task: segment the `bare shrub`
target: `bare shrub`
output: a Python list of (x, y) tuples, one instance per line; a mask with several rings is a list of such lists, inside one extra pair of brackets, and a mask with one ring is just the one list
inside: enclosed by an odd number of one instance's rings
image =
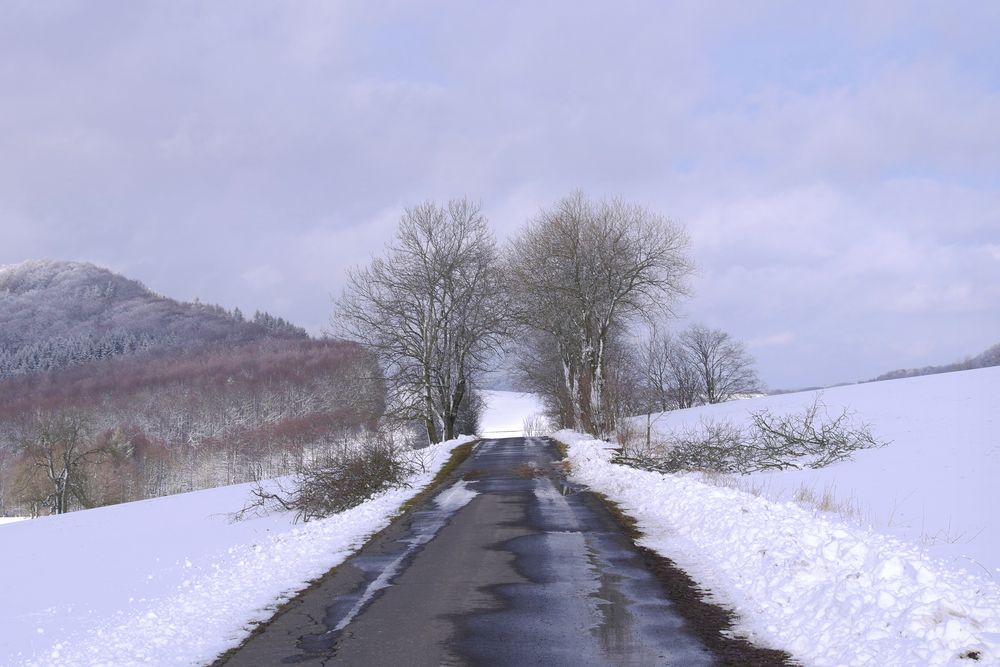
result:
[(634, 443), (638, 441), (638, 432), (633, 422), (625, 420), (618, 424), (615, 433), (615, 437), (620, 448), (625, 449), (629, 448)]
[(731, 422), (702, 419), (699, 427), (690, 430), (674, 432), (658, 444), (657, 450), (647, 446), (637, 452), (635, 447), (624, 450), (615, 458), (615, 462), (661, 472), (677, 472), (687, 470), (698, 470), (729, 473), (742, 472), (749, 454), (744, 430)]
[(545, 435), (551, 430), (547, 419), (541, 414), (533, 413), (523, 419), (523, 429), (524, 437), (537, 437)]
[(620, 428), (616, 431), (619, 448), (620, 456), (627, 458), (648, 459), (662, 459), (673, 444), (670, 441), (662, 438), (647, 437), (651, 431), (647, 430), (645, 435), (640, 436), (638, 430), (633, 427), (625, 429)]
[(754, 430), (754, 447), (760, 454), (758, 469), (821, 468), (836, 462), (849, 459), (856, 450), (881, 447), (888, 443), (877, 441), (868, 424), (853, 420), (854, 415), (845, 408), (835, 416), (831, 416), (821, 398), (817, 397), (811, 405), (802, 412), (776, 416), (766, 409), (752, 414)]
[(373, 432), (363, 436), (355, 448), (345, 448), (323, 455), (300, 467), (289, 489), (279, 484), (267, 489), (259, 480), (252, 491), (253, 499), (234, 518), (238, 520), (255, 511), (276, 509), (295, 512), (295, 520), (306, 522), (338, 513), (358, 505), (380, 492), (390, 489), (408, 487), (408, 478), (419, 470), (420, 461), (412, 456), (407, 449), (394, 442), (392, 437), (382, 432)]
[(766, 470), (820, 468), (849, 458), (857, 450), (880, 447), (888, 444), (875, 438), (869, 425), (855, 420), (853, 414), (846, 409), (831, 417), (819, 396), (805, 411), (776, 416), (767, 409), (751, 413), (751, 425), (745, 428), (728, 421), (703, 419), (698, 427), (669, 434), (654, 446), (647, 441), (645, 445), (633, 443), (620, 449), (615, 462), (662, 472), (699, 471), (742, 474)]

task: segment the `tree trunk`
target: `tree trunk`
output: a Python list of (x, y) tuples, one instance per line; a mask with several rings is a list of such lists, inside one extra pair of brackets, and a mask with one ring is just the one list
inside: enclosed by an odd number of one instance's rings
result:
[(603, 350), (603, 342), (598, 342), (597, 354), (591, 353), (591, 382), (589, 399), (591, 419), (594, 435), (601, 436), (606, 435), (609, 427), (605, 414), (603, 401), (604, 393)]
[(423, 372), (425, 425), (430, 445), (440, 442), (436, 424), (432, 384), (431, 379), (431, 368), (425, 363)]
[(463, 379), (458, 381), (454, 392), (452, 396), (450, 412), (446, 416), (444, 425), (445, 427), (445, 440), (451, 440), (458, 436), (455, 432), (455, 426), (465, 395), (465, 380)]
[(427, 397), (427, 413), (425, 419), (425, 425), (428, 438), (430, 444), (435, 444), (440, 442), (439, 436), (437, 430), (436, 422), (431, 404), (431, 399)]
[(570, 403), (570, 415), (572, 422), (568, 425), (575, 430), (579, 430), (582, 420), (582, 412), (578, 384), (578, 380), (569, 362), (563, 360), (564, 382)]
[(55, 513), (58, 514), (62, 514), (67, 512), (67, 504), (68, 487), (65, 479), (61, 479), (57, 484), (56, 494)]

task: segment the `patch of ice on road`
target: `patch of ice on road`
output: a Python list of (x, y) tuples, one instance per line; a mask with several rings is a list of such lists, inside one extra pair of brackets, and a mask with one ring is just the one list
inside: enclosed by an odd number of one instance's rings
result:
[(455, 483), (437, 495), (434, 500), (439, 509), (446, 512), (453, 512), (465, 505), (478, 495), (478, 492), (468, 488), (468, 482), (463, 480)]
[(535, 477), (533, 492), (539, 503), (539, 509), (544, 519), (564, 527), (565, 530), (578, 531), (581, 527), (580, 521), (570, 506), (566, 498), (555, 486), (552, 480), (548, 477)]
[(458, 481), (437, 495), (434, 501), (438, 511), (424, 515), (412, 528), (413, 532), (406, 541), (406, 548), (370, 582), (363, 593), (353, 606), (335, 626), (332, 632), (339, 632), (346, 628), (368, 603), (376, 592), (390, 586), (393, 580), (399, 573), (401, 564), (416, 548), (425, 544), (432, 540), (452, 515), (474, 498), (479, 493), (467, 488), (467, 481)]

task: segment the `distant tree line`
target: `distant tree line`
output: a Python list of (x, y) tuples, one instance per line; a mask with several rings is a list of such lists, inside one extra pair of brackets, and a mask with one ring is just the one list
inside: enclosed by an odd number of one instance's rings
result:
[(880, 375), (868, 382), (889, 380), (976, 369), (996, 366), (1000, 366), (1000, 343), (979, 354), (959, 362), (937, 366), (930, 366), (912, 369), (899, 369)]
[[(115, 329), (99, 335), (91, 333), (80, 335), (59, 336), (24, 345), (12, 351), (0, 349), (0, 379), (13, 376), (53, 370), (158, 349), (180, 349), (196, 347), (211, 341), (206, 339), (182, 340), (175, 334), (158, 335), (147, 331), (137, 331), (126, 329)], [(259, 330), (255, 332), (231, 332), (218, 338), (240, 342), (271, 336), (302, 338), (308, 337), (305, 330), (269, 313), (257, 311), (251, 323)], [(219, 312), (239, 323), (246, 322), (237, 308), (232, 314), (218, 306), (202, 306), (197, 307)]]

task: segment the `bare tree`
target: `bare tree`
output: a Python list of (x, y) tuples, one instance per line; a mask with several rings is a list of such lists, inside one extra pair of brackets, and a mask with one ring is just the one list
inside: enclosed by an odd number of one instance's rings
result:
[(529, 329), (519, 335), (514, 373), (520, 387), (533, 392), (539, 396), (544, 406), (545, 415), (554, 424), (564, 426), (572, 423), (573, 415), (573, 402), (568, 393), (564, 377), (563, 365), (554, 337), (541, 331)]
[(512, 244), (510, 258), (511, 290), (522, 323), (551, 337), (559, 356), (565, 393), (570, 403), (567, 423), (572, 427), (606, 434), (614, 424), (606, 402), (609, 354), (614, 333), (625, 329), (637, 318), (662, 314), (678, 296), (686, 293), (684, 282), (692, 267), (686, 255), (688, 240), (684, 230), (661, 215), (618, 199), (593, 203), (579, 191), (540, 213)]
[(729, 400), (740, 394), (751, 393), (759, 390), (760, 384), (754, 366), (754, 361), (741, 342), (734, 340), (727, 332), (698, 325), (692, 325), (680, 336), (680, 345), (687, 362), (695, 371), (706, 403), (713, 404)]
[(663, 411), (692, 407), (698, 403), (701, 395), (701, 384), (698, 370), (676, 338), (656, 327), (640, 345), (637, 355), (641, 373), (641, 380), (649, 409)]
[(642, 385), (646, 406), (651, 411), (659, 411), (664, 412), (677, 407), (671, 392), (671, 368), (669, 362), (669, 356), (673, 346), (673, 341), (670, 335), (654, 329), (649, 336), (639, 344), (637, 354)]
[(429, 202), (404, 211), (395, 239), (382, 257), (375, 257), (367, 267), (349, 271), (347, 285), (337, 307), (334, 328), (374, 350), (383, 367), (393, 405), (402, 416), (422, 419), (430, 442), (446, 439), (454, 437), (455, 424), (477, 374), (487, 367), (501, 345), (508, 324), (506, 291), (502, 289), (501, 270), (496, 242), (479, 207), (463, 199), (451, 200), (445, 208)]
[(697, 368), (691, 364), (688, 357), (680, 347), (676, 345), (670, 349), (667, 357), (670, 369), (671, 387), (671, 394), (679, 409), (694, 407), (701, 399), (701, 385)]
[(48, 483), (48, 492), (45, 501), (53, 514), (60, 514), (68, 511), (71, 497), (85, 507), (91, 506), (87, 493), (87, 481), (88, 468), (103, 459), (108, 453), (107, 448), (95, 440), (86, 417), (79, 411), (52, 412), (38, 411), (29, 421), (24, 430), (20, 444), (32, 466), (41, 471)]
[(701, 395), (699, 377), (696, 369), (674, 337), (655, 325), (647, 338), (638, 345), (635, 354), (637, 394), (640, 402), (637, 412), (645, 415), (645, 443), (647, 450), (652, 444), (652, 427), (666, 411), (691, 407), (696, 404)]

